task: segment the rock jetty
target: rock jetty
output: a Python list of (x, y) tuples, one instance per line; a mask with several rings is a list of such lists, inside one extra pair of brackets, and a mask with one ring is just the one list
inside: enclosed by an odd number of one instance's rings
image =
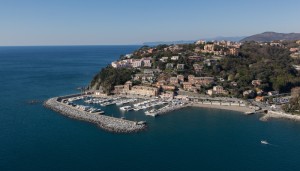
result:
[(55, 111), (60, 113), (68, 117), (93, 123), (97, 124), (97, 125), (105, 130), (112, 132), (119, 133), (129, 133), (141, 131), (145, 129), (146, 128), (146, 124), (144, 123), (131, 121), (119, 118), (110, 117), (110, 116), (96, 114), (92, 114), (82, 110), (77, 109), (73, 107), (62, 103), (58, 101), (58, 97), (54, 97), (56, 98), (51, 98), (44, 102), (44, 106)]

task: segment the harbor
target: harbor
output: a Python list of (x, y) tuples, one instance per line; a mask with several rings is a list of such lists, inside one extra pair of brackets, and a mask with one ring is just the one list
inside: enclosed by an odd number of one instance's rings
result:
[(54, 97), (44, 102), (44, 106), (62, 114), (68, 117), (93, 123), (105, 130), (112, 132), (119, 133), (127, 133), (138, 132), (143, 130), (147, 127), (145, 122), (143, 121), (131, 121), (120, 118), (117, 118), (99, 114), (100, 113), (91, 113), (87, 111), (84, 110), (87, 108), (81, 107), (83, 106), (77, 108), (73, 105), (69, 103), (70, 104), (66, 104), (62, 102), (65, 99), (61, 97)]

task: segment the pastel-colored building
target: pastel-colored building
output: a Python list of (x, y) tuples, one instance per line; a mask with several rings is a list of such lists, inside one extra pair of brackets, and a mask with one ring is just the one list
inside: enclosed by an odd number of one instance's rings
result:
[(177, 76), (179, 83), (185, 82), (184, 81), (184, 76), (182, 75), (177, 75)]
[(187, 91), (190, 91), (192, 88), (192, 84), (189, 82), (183, 82), (183, 89)]
[(171, 77), (170, 80), (170, 84), (176, 85), (177, 83), (178, 85), (178, 78), (176, 77)]

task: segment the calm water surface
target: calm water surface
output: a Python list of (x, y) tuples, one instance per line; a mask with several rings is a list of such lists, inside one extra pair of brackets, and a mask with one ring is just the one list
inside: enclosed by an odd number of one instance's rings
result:
[[(142, 133), (123, 135), (108, 133), (91, 124), (67, 118), (42, 107), (42, 104), (28, 105), (25, 101), (33, 99), (44, 100), (50, 97), (77, 92), (76, 87), (85, 86), (100, 69), (119, 57), (119, 55), (134, 51), (139, 46), (62, 46), (60, 47), (0, 47), (0, 89), (2, 97), (0, 101), (0, 171), (26, 170), (30, 171), (51, 170), (132, 170), (151, 170), (155, 171), (166, 170), (203, 170), (250, 171), (257, 170), (272, 171), (276, 170), (287, 171), (293, 171), (300, 170), (300, 123), (278, 120), (267, 122), (260, 122), (257, 116), (245, 116), (237, 112), (207, 109), (188, 108), (165, 115), (157, 118), (147, 117), (140, 112), (124, 113), (125, 118), (145, 119), (149, 124), (149, 129)], [(105, 112), (120, 116), (116, 107), (112, 106), (105, 108)], [(261, 139), (269, 141), (272, 145), (264, 145), (260, 144)]]

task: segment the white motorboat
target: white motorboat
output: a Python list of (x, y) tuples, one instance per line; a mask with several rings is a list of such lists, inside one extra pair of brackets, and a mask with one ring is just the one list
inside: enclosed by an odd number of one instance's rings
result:
[(261, 140), (261, 144), (268, 145), (269, 143), (265, 140)]
[(124, 106), (119, 108), (121, 109), (119, 110), (128, 111), (132, 110), (134, 109), (130, 106)]

